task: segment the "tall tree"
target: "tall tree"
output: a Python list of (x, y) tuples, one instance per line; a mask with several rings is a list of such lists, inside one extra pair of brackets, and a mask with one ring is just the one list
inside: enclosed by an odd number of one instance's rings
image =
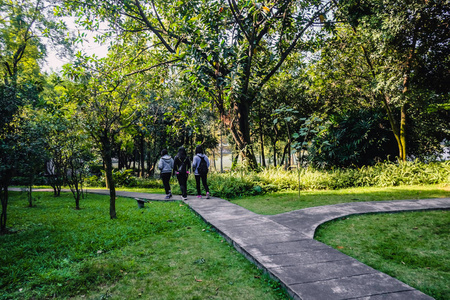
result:
[[(448, 26), (450, 19), (450, 6), (448, 1), (425, 1), (417, 0), (399, 1), (395, 0), (383, 1), (364, 1), (344, 0), (339, 2), (339, 13), (341, 17), (348, 21), (354, 33), (364, 42), (361, 46), (363, 56), (379, 98), (386, 110), (399, 150), (399, 158), (405, 161), (407, 157), (407, 125), (411, 107), (420, 102), (422, 97), (433, 96), (448, 102), (448, 87), (449, 75), (447, 71), (450, 65), (448, 50), (450, 43), (450, 33)], [(399, 111), (399, 116), (395, 117), (396, 107)], [(434, 91), (431, 93), (423, 93), (423, 90)]]
[[(250, 136), (251, 130), (249, 120), (249, 114), (259, 100), (259, 91), (276, 72), (292, 52), (300, 49), (304, 43), (318, 32), (312, 29), (319, 16), (329, 9), (331, 3), (313, 0), (275, 1), (267, 5), (250, 1), (223, 0), (219, 1), (200, 0), (175, 2), (142, 0), (124, 1), (76, 1), (66, 0), (67, 7), (82, 14), (89, 19), (96, 17), (109, 21), (115, 30), (128, 33), (148, 34), (149, 47), (157, 44), (160, 50), (160, 64), (178, 62), (193, 74), (192, 82), (211, 92), (213, 100), (221, 115), (222, 120), (227, 124), (242, 155), (253, 169), (257, 165)], [(141, 68), (134, 72), (145, 72), (155, 66), (143, 63)]]
[(42, 79), (39, 74), (39, 61), (45, 55), (45, 47), (42, 42), (43, 36), (48, 36), (50, 42), (57, 44), (65, 41), (66, 33), (64, 23), (55, 21), (53, 17), (52, 5), (54, 1), (38, 0), (22, 0), (18, 1), (10, 0), (6, 1), (0, 0), (0, 7), (0, 126), (0, 196), (2, 200), (1, 231), (5, 232), (6, 228), (8, 193), (7, 189), (20, 158), (15, 148), (20, 133), (16, 129), (16, 125), (14, 121), (21, 106), (27, 103), (34, 103), (39, 92), (39, 83)]
[(145, 94), (142, 93), (145, 84), (144, 80), (136, 81), (132, 78), (123, 75), (127, 64), (123, 65), (124, 54), (118, 50), (110, 52), (107, 58), (98, 60), (80, 55), (78, 61), (72, 65), (66, 65), (66, 75), (79, 83), (68, 92), (68, 96), (77, 104), (78, 116), (83, 120), (81, 123), (85, 131), (90, 134), (100, 151), (104, 162), (107, 185), (110, 192), (110, 219), (117, 219), (115, 204), (116, 196), (115, 183), (113, 177), (113, 167), (112, 160), (115, 140), (117, 136), (123, 129), (135, 124), (139, 116)]

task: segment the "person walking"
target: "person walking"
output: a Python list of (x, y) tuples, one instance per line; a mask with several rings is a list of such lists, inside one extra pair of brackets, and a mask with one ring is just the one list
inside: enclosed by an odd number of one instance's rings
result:
[(203, 149), (201, 145), (198, 145), (196, 148), (192, 166), (195, 176), (197, 192), (197, 198), (201, 199), (202, 198), (200, 186), (200, 180), (201, 180), (206, 193), (206, 199), (210, 198), (209, 188), (207, 182), (207, 174), (209, 169), (210, 163), (208, 157), (203, 153)]
[(177, 176), (177, 178), (180, 188), (182, 195), (182, 200), (187, 200), (187, 182), (188, 176), (190, 172), (191, 167), (191, 163), (188, 157), (187, 156), (186, 151), (184, 147), (180, 147), (176, 156), (175, 156), (173, 168), (173, 174)]
[(170, 155), (168, 155), (168, 153), (167, 149), (163, 149), (161, 152), (161, 157), (158, 164), (158, 169), (159, 169), (161, 173), (161, 177), (164, 187), (166, 194), (165, 199), (167, 200), (171, 198), (172, 198), (172, 196), (170, 184), (170, 180), (174, 163), (174, 161)]

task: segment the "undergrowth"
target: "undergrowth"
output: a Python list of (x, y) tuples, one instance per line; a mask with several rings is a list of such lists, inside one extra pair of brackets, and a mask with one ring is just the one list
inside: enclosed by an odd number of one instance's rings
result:
[[(229, 199), (262, 194), (272, 192), (298, 190), (299, 186), (301, 190), (330, 190), (357, 187), (389, 187), (407, 185), (450, 184), (450, 161), (443, 162), (425, 163), (415, 161), (413, 162), (401, 162), (395, 163), (389, 162), (358, 168), (336, 169), (332, 170), (304, 169), (299, 174), (297, 170), (285, 170), (281, 168), (273, 168), (263, 169), (259, 172), (232, 171), (224, 173), (209, 173), (208, 178), (209, 187), (214, 196)], [(190, 177), (188, 183), (188, 194), (196, 195), (194, 175)], [(175, 193), (179, 193), (178, 185), (174, 184)]]

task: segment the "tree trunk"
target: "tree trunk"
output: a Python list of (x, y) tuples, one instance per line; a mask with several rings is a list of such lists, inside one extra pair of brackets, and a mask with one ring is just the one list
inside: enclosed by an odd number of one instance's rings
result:
[(248, 103), (243, 101), (234, 104), (234, 116), (236, 121), (231, 123), (231, 132), (237, 146), (243, 158), (244, 163), (249, 169), (256, 170), (258, 166), (256, 158), (253, 151), (252, 143), (250, 137), (250, 126), (248, 118), (249, 116), (249, 107)]
[(145, 142), (143, 134), (141, 134), (140, 139), (140, 170), (139, 177), (142, 178), (144, 177), (145, 163)]
[(111, 144), (108, 136), (104, 136), (101, 140), (103, 148), (103, 158), (105, 165), (105, 169), (106, 179), (108, 183), (108, 187), (110, 192), (110, 217), (111, 219), (115, 219), (117, 218), (115, 206), (116, 193), (115, 189), (115, 185), (112, 174), (113, 174), (112, 157)]
[(274, 167), (278, 166), (277, 165), (277, 157), (276, 144), (276, 140), (274, 140), (273, 145), (273, 159)]
[(282, 158), (280, 162), (280, 165), (284, 164), (285, 162), (286, 153), (289, 146), (289, 144), (286, 144), (286, 145), (283, 150), (283, 153)]
[(0, 187), (0, 193), (1, 203), (2, 209), (0, 219), (0, 233), (4, 234), (7, 230), (6, 229), (7, 215), (8, 195), (8, 184), (1, 183), (3, 184)]
[(400, 139), (401, 143), (400, 156), (400, 160), (405, 161), (406, 161), (406, 114), (407, 107), (406, 109), (407, 104), (406, 103), (401, 107), (401, 111), (400, 130)]
[(78, 188), (77, 191), (77, 192), (75, 200), (76, 204), (75, 210), (76, 208), (76, 210), (80, 210), (80, 199), (81, 193), (78, 192)]
[(32, 207), (33, 206), (32, 201), (32, 183), (30, 183), (28, 191), (28, 207)]
[(262, 167), (266, 167), (265, 157), (264, 148), (264, 137), (262, 129), (261, 118), (260, 121), (260, 135), (261, 151), (261, 161), (262, 159), (261, 165)]

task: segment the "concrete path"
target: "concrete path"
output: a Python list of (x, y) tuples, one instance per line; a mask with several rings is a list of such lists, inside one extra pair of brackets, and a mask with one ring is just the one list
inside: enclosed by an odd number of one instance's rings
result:
[(438, 199), (368, 202), (350, 203), (309, 208), (272, 216), (258, 215), (230, 202), (218, 198), (207, 200), (190, 199), (186, 201), (193, 210), (214, 227), (240, 252), (244, 254), (248, 259), (267, 272), (274, 278), (280, 281), (294, 299), (311, 299), (324, 300), (347, 299), (390, 299), (399, 300), (428, 299), (432, 298), (395, 279), (368, 266), (328, 246), (313, 239), (315, 229), (322, 223), (348, 215), (379, 212), (393, 212), (417, 210), (444, 209), (450, 209), (450, 199)]
[[(185, 202), (208, 223), (217, 229), (236, 249), (282, 284), (294, 299), (319, 300), (356, 299), (373, 300), (386, 299), (401, 300), (432, 299), (432, 298), (397, 280), (362, 263), (328, 246), (313, 239), (316, 228), (321, 224), (334, 219), (350, 215), (367, 213), (413, 211), (422, 210), (450, 209), (450, 198), (413, 200), (367, 202), (358, 202), (316, 207), (309, 208), (271, 216), (260, 215), (220, 198), (201, 199), (191, 196)], [(117, 191), (117, 196), (145, 199), (155, 201), (162, 200), (164, 195), (124, 192)], [(108, 194), (108, 190), (87, 190), (95, 193)], [(174, 200), (181, 199), (175, 195)]]

